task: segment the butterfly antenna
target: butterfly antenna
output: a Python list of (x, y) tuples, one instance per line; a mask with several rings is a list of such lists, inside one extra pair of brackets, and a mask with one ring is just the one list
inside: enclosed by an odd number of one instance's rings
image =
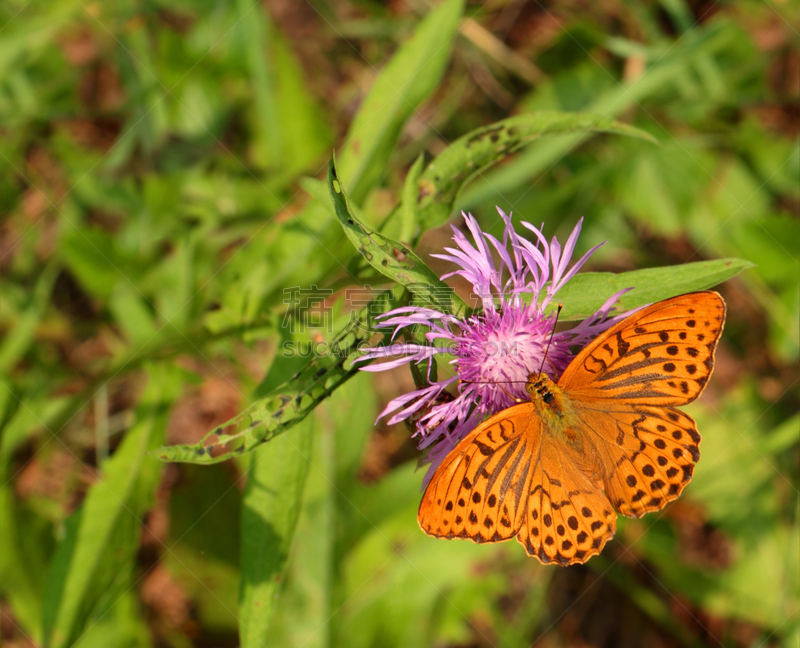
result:
[(564, 305), (560, 303), (557, 308), (556, 316), (547, 345), (545, 351), (541, 366), (540, 367), (539, 374), (541, 374), (551, 345), (560, 313)]
[[(503, 387), (499, 381), (491, 381), (491, 384), (497, 387), (511, 399), (517, 403), (524, 402), (523, 400), (515, 396), (508, 391)], [(458, 382), (469, 384), (486, 384), (479, 381), (471, 381), (461, 380)], [(509, 382), (514, 382), (512, 381), (506, 381)]]

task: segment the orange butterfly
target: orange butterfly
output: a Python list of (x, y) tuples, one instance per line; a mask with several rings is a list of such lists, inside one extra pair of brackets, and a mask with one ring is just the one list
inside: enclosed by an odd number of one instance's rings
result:
[(715, 349), (725, 323), (726, 307), (719, 293), (708, 291), (677, 296), (640, 310), (597, 337), (576, 356), (556, 384), (543, 373), (530, 375), (526, 387), (531, 400), (511, 407), (483, 422), (457, 445), (437, 469), (427, 487), (417, 515), (422, 531), (439, 538), (467, 538), (477, 543), (506, 541), (514, 537), (542, 563), (577, 564), (599, 553), (615, 532), (617, 513), (637, 518), (676, 499), (691, 479), (699, 454), (700, 437), (693, 419), (674, 407), (694, 401), (702, 392), (713, 370)]

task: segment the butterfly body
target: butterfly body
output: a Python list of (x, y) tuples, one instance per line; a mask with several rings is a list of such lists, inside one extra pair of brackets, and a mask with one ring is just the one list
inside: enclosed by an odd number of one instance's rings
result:
[(579, 421), (574, 408), (567, 394), (544, 373), (530, 375), (526, 386), (526, 390), (530, 396), (535, 414), (542, 420), (545, 431), (558, 436), (566, 443), (575, 447), (582, 446), (581, 440), (576, 430)]
[(532, 374), (525, 387), (531, 399), (495, 414), (466, 436), (440, 464), (425, 491), (418, 514), (419, 526), (428, 534), (442, 538), (463, 538), (478, 542), (501, 542), (516, 537), (529, 554), (544, 563), (579, 564), (597, 554), (615, 533), (617, 513), (634, 518), (659, 509), (678, 497), (690, 480), (699, 457), (700, 436), (692, 419), (674, 406), (692, 402), (704, 389), (713, 368), (713, 354), (724, 324), (725, 305), (719, 294), (708, 291), (679, 296), (644, 308), (597, 337), (578, 354), (556, 383), (544, 374)]

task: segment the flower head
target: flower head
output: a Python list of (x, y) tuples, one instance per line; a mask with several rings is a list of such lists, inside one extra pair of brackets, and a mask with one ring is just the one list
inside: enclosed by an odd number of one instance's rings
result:
[[(556, 316), (545, 314), (545, 310), (556, 294), (578, 271), (600, 245), (593, 247), (568, 269), (581, 229), (582, 219), (575, 227), (563, 248), (554, 237), (549, 244), (540, 230), (527, 222), (521, 224), (533, 233), (534, 242), (516, 234), (509, 215), (497, 208), (505, 224), (502, 242), (482, 230), (470, 214), (463, 214), (473, 242), (457, 228), (453, 227), (455, 247), (445, 248), (446, 254), (431, 255), (450, 262), (457, 268), (440, 279), (458, 275), (469, 281), (482, 304), (482, 311), (464, 319), (429, 308), (410, 306), (395, 309), (382, 316), (381, 327), (394, 327), (393, 341), (402, 328), (422, 324), (430, 329), (425, 335), (428, 345), (409, 343), (367, 349), (360, 361), (398, 356), (384, 363), (361, 367), (365, 371), (382, 371), (413, 362), (417, 363), (444, 354), (450, 354), (455, 375), (436, 381), (428, 380), (428, 385), (392, 400), (378, 417), (393, 414), (388, 422), (395, 423), (414, 416), (421, 449), (432, 446), (428, 459), (433, 463), (426, 479), (457, 442), (489, 416), (515, 404), (518, 399), (527, 399), (525, 384), (530, 374), (541, 370), (555, 381), (572, 360), (575, 351), (629, 313), (608, 317), (615, 303), (625, 290), (612, 295), (596, 313), (573, 328), (553, 333)], [(457, 394), (446, 392), (447, 388), (457, 383)]]

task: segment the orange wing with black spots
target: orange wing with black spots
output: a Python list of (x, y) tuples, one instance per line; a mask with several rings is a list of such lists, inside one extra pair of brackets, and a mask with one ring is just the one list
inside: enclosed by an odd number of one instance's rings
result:
[(583, 349), (570, 364), (558, 382), (574, 400), (594, 402), (612, 400), (644, 405), (685, 405), (696, 399), (704, 389), (713, 369), (715, 349), (723, 328), (726, 314), (725, 304), (718, 292), (707, 291), (684, 295), (656, 303), (635, 313), (602, 334)]
[(532, 472), (531, 458), (537, 455), (541, 437), (541, 425), (532, 414), (533, 403), (523, 403), (510, 408), (489, 419), (464, 438), (444, 460), (437, 470), (427, 488), (419, 508), (418, 519), (421, 528), (430, 535), (442, 538), (467, 538), (479, 543), (508, 540), (516, 535), (522, 523)]
[(638, 406), (634, 409), (605, 410), (599, 416), (596, 410), (576, 404), (587, 436), (596, 450), (603, 473), (603, 482), (606, 494), (620, 514), (637, 518), (651, 511), (659, 510), (678, 497), (692, 478), (694, 467), (700, 457), (699, 446), (700, 436), (691, 417), (672, 407), (658, 407)]
[(699, 460), (700, 435), (692, 418), (673, 406), (691, 403), (703, 392), (713, 370), (715, 350), (724, 326), (726, 306), (719, 294), (711, 290), (679, 296), (644, 308), (610, 329), (584, 348), (565, 371), (559, 383), (569, 396), (580, 419), (583, 436), (596, 450), (605, 492), (619, 513), (638, 518), (647, 512), (659, 510), (678, 497), (691, 479), (695, 465)]
[(679, 296), (644, 308), (603, 333), (578, 354), (556, 385), (544, 375), (531, 374), (527, 387), (532, 402), (516, 405), (487, 420), (462, 440), (437, 469), (423, 497), (418, 516), (421, 529), (440, 538), (466, 538), (476, 542), (500, 542), (516, 536), (527, 552), (546, 564), (570, 565), (584, 562), (599, 552), (616, 531), (616, 512), (633, 518), (660, 509), (679, 496), (691, 479), (699, 454), (700, 435), (692, 418), (674, 407), (691, 402), (701, 394), (713, 370), (715, 349), (725, 322), (725, 303), (717, 293), (708, 291)]
[(441, 538), (465, 538), (478, 543), (506, 541), (516, 536), (528, 553), (543, 562), (566, 565), (584, 562), (601, 551), (606, 541), (614, 535), (616, 514), (604, 493), (577, 466), (583, 462), (569, 446), (548, 442), (542, 435), (540, 420), (534, 416), (533, 403), (525, 403), (508, 409), (488, 420), (462, 440), (437, 469), (423, 497), (418, 514), (419, 526), (430, 535)]
[(527, 509), (527, 514), (517, 537), (529, 555), (537, 558), (544, 564), (570, 565), (584, 562), (601, 551), (608, 540), (613, 537), (616, 529), (616, 514), (603, 491), (580, 469), (581, 457), (576, 457), (569, 446), (543, 442), (540, 455), (535, 465)]

